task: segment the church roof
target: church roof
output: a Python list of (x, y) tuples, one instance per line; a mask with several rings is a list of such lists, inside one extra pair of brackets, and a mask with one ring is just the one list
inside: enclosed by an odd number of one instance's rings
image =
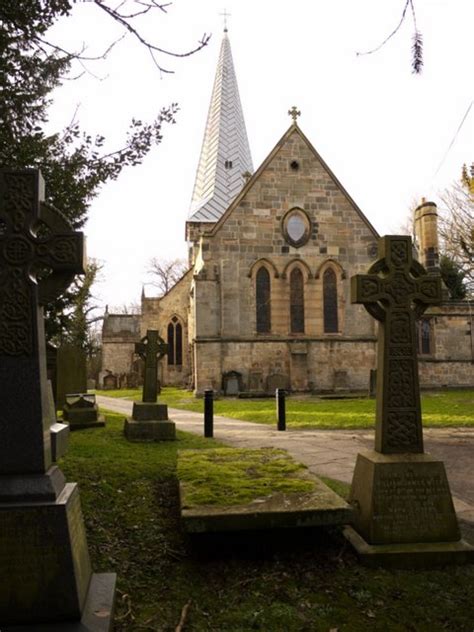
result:
[(193, 193), (189, 217), (190, 222), (217, 222), (233, 200), (241, 190), (245, 180), (243, 176), (244, 172), (253, 172), (252, 161), (234, 67), (229, 39), (225, 29), (221, 46), (208, 115)]

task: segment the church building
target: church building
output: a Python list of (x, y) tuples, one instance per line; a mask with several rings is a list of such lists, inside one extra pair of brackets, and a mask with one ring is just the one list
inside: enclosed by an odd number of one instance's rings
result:
[[(186, 230), (189, 251), (189, 271), (161, 298), (142, 297), (141, 336), (149, 329), (157, 329), (168, 344), (168, 356), (161, 362), (161, 382), (191, 388), (198, 394), (209, 388), (229, 394), (274, 393), (275, 388), (317, 392), (344, 390), (367, 391), (370, 371), (376, 364), (376, 324), (363, 307), (350, 302), (350, 279), (354, 274), (365, 273), (377, 257), (377, 232), (300, 128), (298, 109), (290, 109), (291, 124), (258, 169), (254, 172), (228, 35), (224, 32)], [(419, 324), (420, 383), (423, 387), (473, 386), (472, 319), (467, 301), (447, 301), (429, 310)], [(436, 272), (438, 259), (436, 205), (423, 201), (416, 211), (415, 226), (420, 261), (431, 272)], [(133, 347), (127, 348), (133, 362)], [(113, 371), (112, 365), (103, 369)]]

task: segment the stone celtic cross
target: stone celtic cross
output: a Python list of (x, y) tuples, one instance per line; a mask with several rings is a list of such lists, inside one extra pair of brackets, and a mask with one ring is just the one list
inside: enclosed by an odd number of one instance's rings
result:
[(413, 258), (411, 238), (406, 236), (385, 236), (380, 239), (378, 246), (379, 258), (371, 267), (368, 274), (352, 276), (351, 302), (363, 304), (369, 313), (379, 321), (377, 375), (377, 395), (375, 449), (384, 454), (409, 453), (423, 453), (423, 444), (417, 358), (415, 322), (429, 306), (441, 302), (441, 284), (440, 277), (427, 274), (423, 267)]
[(158, 367), (158, 362), (168, 351), (168, 344), (161, 338), (156, 330), (147, 330), (147, 334), (140, 342), (135, 344), (135, 353), (139, 355), (145, 362), (145, 371), (142, 402), (155, 403), (157, 399)]
[(49, 429), (50, 420), (47, 413), (46, 364), (43, 306), (59, 295), (72, 281), (75, 274), (84, 272), (84, 238), (82, 234), (73, 232), (69, 223), (62, 214), (44, 203), (44, 182), (39, 171), (31, 169), (19, 171), (2, 169), (0, 173), (0, 419), (0, 474), (8, 474), (45, 472), (51, 464)]

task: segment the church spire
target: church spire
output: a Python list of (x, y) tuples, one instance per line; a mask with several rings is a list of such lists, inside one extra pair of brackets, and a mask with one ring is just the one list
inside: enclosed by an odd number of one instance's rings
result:
[(192, 198), (189, 221), (194, 222), (216, 222), (223, 214), (232, 201), (240, 191), (245, 182), (243, 174), (248, 171), (253, 172), (253, 167), (243, 114), (226, 26), (224, 31), (204, 136)]

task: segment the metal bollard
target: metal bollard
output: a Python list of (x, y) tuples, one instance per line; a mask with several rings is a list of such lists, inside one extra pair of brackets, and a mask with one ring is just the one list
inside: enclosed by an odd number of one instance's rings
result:
[(286, 400), (285, 402), (286, 393), (284, 389), (276, 389), (276, 394), (277, 416), (277, 429), (280, 431), (286, 431)]
[(204, 390), (204, 436), (207, 438), (213, 438), (213, 390)]

